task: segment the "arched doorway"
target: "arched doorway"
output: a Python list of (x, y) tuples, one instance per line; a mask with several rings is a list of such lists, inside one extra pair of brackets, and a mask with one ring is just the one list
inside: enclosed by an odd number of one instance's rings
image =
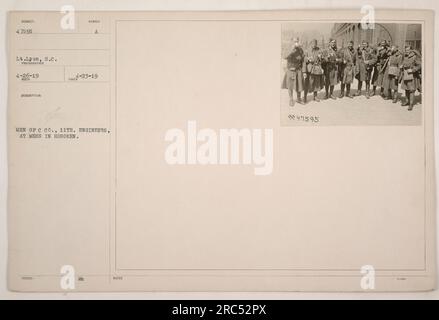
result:
[(393, 43), (393, 39), (390, 32), (389, 31), (386, 27), (381, 24), (376, 24), (377, 28), (378, 26), (377, 35), (377, 41), (380, 42), (384, 40), (385, 40), (389, 43)]

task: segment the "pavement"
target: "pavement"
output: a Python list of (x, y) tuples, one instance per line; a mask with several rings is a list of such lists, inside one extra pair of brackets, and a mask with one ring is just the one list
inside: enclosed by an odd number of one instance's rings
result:
[[(321, 100), (320, 102), (313, 101), (312, 93), (308, 95), (308, 102), (305, 106), (296, 102), (294, 107), (289, 106), (289, 95), (286, 89), (281, 89), (281, 125), (285, 126), (310, 125), (354, 125), (358, 126), (377, 125), (422, 125), (422, 95), (418, 92), (415, 93), (415, 105), (412, 111), (408, 111), (408, 107), (401, 107), (401, 96), (405, 102), (405, 95), (401, 90), (399, 94), (399, 99), (397, 103), (392, 103), (392, 100), (385, 100), (378, 94), (367, 99), (363, 89), (363, 95), (352, 99), (347, 97), (342, 98), (338, 98), (340, 91), (340, 85), (335, 87), (334, 94), (337, 98), (336, 100), (330, 99), (324, 101), (325, 89), (321, 90), (318, 95)], [(352, 88), (350, 93), (354, 94), (358, 90)], [(356, 87), (356, 82), (354, 82), (354, 88)], [(379, 93), (379, 87), (376, 92)]]

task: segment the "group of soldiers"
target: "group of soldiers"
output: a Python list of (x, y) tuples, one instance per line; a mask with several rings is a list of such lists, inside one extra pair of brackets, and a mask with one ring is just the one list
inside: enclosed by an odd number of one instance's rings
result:
[[(396, 45), (391, 45), (385, 40), (373, 48), (365, 40), (355, 49), (353, 41), (349, 42), (346, 48), (337, 49), (336, 39), (330, 39), (328, 48), (320, 49), (317, 44), (317, 40), (313, 40), (311, 48), (305, 53), (299, 42), (299, 38), (294, 38), (292, 48), (285, 57), (287, 62), (286, 71), (282, 87), (289, 90), (290, 106), (294, 106), (295, 102), (293, 92), (297, 93), (297, 103), (306, 104), (308, 93), (313, 93), (313, 99), (319, 103), (318, 92), (325, 88), (325, 99), (336, 99), (334, 92), (334, 86), (341, 82), (339, 98), (361, 96), (363, 87), (365, 91), (365, 95), (368, 99), (377, 93), (377, 87), (380, 87), (380, 95), (387, 100), (393, 100), (393, 104), (398, 102), (398, 87), (405, 91), (405, 97), (401, 105), (408, 106), (409, 111), (413, 110), (415, 90), (421, 91), (421, 55), (409, 45), (405, 46), (403, 54)], [(359, 83), (355, 94), (351, 95), (351, 86), (355, 78)], [(300, 94), (304, 92), (303, 98)]]

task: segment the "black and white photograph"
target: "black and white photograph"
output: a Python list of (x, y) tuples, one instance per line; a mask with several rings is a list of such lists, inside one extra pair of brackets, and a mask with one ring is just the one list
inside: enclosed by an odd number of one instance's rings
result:
[(281, 62), (281, 125), (287, 126), (302, 125), (421, 125), (422, 119), (422, 24), (404, 23), (382, 23), (376, 22), (372, 24), (349, 23), (292, 22), (282, 24)]

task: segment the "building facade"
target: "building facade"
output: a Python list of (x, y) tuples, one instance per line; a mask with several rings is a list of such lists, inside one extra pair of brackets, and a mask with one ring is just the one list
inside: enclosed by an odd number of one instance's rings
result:
[(420, 53), (422, 49), (421, 41), (422, 37), (422, 28), (421, 24), (380, 23), (375, 23), (373, 29), (363, 29), (361, 23), (335, 23), (331, 32), (332, 38), (336, 39), (338, 47), (345, 47), (350, 40), (354, 41), (354, 46), (358, 46), (364, 40), (368, 42), (372, 45), (376, 45), (383, 40), (385, 40), (392, 44), (399, 46), (401, 49), (407, 44), (412, 45), (414, 49), (418, 50)]

